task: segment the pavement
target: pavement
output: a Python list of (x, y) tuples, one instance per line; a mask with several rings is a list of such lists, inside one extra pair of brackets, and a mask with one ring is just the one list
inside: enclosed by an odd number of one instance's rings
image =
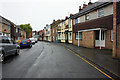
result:
[(112, 74), (117, 75), (115, 76), (120, 77), (120, 60), (113, 59), (112, 56), (112, 50), (105, 50), (101, 49), (103, 50), (98, 49), (94, 49), (82, 47), (78, 47), (78, 46), (72, 44), (62, 43), (58, 43), (58, 44), (67, 48), (75, 52), (81, 56), (85, 58), (91, 62), (95, 64), (108, 72), (110, 72)]
[[(60, 78), (66, 80), (66, 79), (70, 80), (72, 80), (67, 78), (71, 78), (74, 80), (78, 78), (79, 79), (80, 77), (80, 80), (83, 79), (90, 79), (94, 80), (95, 79), (99, 80), (104, 79), (104, 80), (108, 79), (110, 80), (108, 76), (104, 73), (104, 70), (102, 70), (102, 72), (100, 67), (97, 68), (93, 65), (87, 62), (87, 60), (84, 60), (79, 56), (73, 53), (73, 52), (66, 48), (55, 43), (42, 42), (38, 42), (31, 48), (29, 48), (21, 49), (20, 55), (18, 56), (14, 56), (14, 55), (7, 57), (3, 63), (2, 64), (2, 76), (3, 80), (11, 78), (9, 79), (12, 80), (16, 80), (19, 78), (20, 78), (19, 80), (27, 79), (32, 78), (32, 80), (35, 78), (35, 80), (40, 78)], [(110, 75), (109, 73), (108, 75), (112, 77), (111, 73)], [(47, 79), (43, 79), (45, 80)], [(87, 54), (87, 51), (86, 52)]]

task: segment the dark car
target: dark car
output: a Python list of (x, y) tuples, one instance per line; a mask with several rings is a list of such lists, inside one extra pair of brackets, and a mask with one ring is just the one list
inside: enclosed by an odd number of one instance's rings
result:
[(16, 54), (14, 55), (19, 55), (20, 50), (20, 46), (17, 44), (15, 43), (17, 42), (15, 42), (10, 38), (6, 36), (0, 36), (0, 62), (4, 61), (4, 58), (10, 55)]
[(20, 41), (20, 46), (21, 48), (26, 47), (32, 48), (30, 47), (32, 47), (32, 43), (31, 43), (30, 39), (24, 39)]

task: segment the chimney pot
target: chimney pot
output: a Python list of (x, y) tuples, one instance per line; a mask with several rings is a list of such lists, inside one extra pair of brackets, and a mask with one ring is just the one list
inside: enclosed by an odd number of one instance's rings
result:
[(70, 18), (72, 15), (73, 14), (70, 14)]
[(79, 13), (82, 9), (81, 6), (79, 6)]
[(87, 7), (87, 4), (83, 4), (83, 8)]

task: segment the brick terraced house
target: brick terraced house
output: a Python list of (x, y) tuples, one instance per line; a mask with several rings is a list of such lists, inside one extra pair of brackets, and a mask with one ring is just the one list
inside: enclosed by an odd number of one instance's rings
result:
[(0, 35), (2, 35), (6, 36), (11, 37), (11, 24), (8, 20), (1, 16), (0, 17)]
[(58, 42), (58, 25), (60, 22), (60, 20), (55, 21), (54, 19), (53, 22), (51, 25), (51, 41), (54, 42)]
[(98, 48), (102, 49), (103, 48), (108, 49), (112, 49), (113, 47), (113, 3), (111, 2), (97, 2), (93, 3), (89, 2), (88, 5), (84, 4), (83, 5), (83, 10), (80, 5), (79, 13), (73, 15), (75, 16), (71, 17), (73, 18), (73, 32), (72, 41), (74, 45), (75, 45), (91, 48)]
[[(19, 40), (21, 37), (21, 31), (23, 31), (21, 28), (9, 20), (1, 16), (0, 17), (0, 35), (2, 35), (10, 37), (14, 40)], [(24, 35), (26, 38), (26, 33), (24, 30)]]

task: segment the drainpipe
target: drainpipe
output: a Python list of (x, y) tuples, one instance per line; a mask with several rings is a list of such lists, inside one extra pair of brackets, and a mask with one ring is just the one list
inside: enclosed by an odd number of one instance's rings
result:
[(99, 36), (100, 42), (100, 50), (101, 48), (101, 28), (100, 30)]
[(78, 48), (79, 46), (79, 30), (78, 32)]

